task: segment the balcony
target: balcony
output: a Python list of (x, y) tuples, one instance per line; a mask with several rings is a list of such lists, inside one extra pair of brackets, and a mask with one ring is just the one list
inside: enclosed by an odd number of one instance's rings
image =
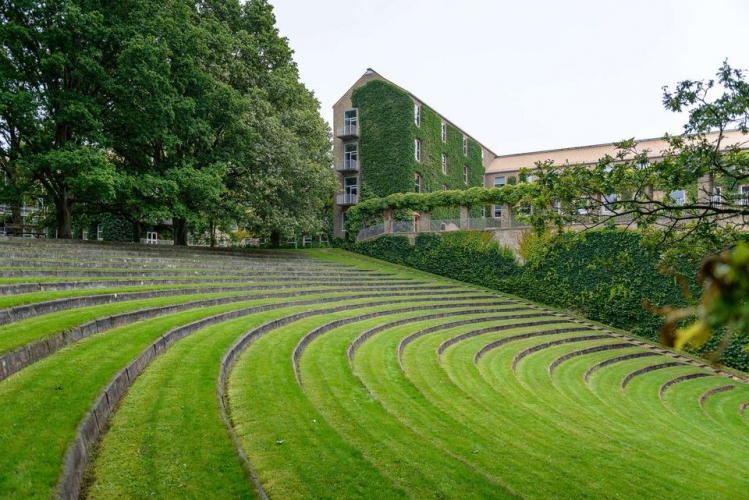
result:
[(358, 124), (349, 124), (337, 128), (336, 135), (339, 138), (344, 140), (349, 139), (358, 138)]
[(341, 206), (345, 206), (356, 205), (358, 202), (358, 194), (340, 194), (336, 196), (336, 201), (337, 205)]
[(359, 164), (358, 160), (345, 160), (342, 162), (336, 163), (335, 170), (339, 172), (359, 172)]

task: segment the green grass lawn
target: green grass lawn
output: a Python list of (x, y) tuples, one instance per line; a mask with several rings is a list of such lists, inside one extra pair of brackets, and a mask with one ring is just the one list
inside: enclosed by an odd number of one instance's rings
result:
[[(44, 258), (33, 246), (0, 245), (0, 251), (24, 253), (43, 267), (23, 266), (13, 259), (14, 269), (62, 271), (68, 262), (100, 258), (97, 271), (123, 272), (166, 273), (185, 281), (0, 296), (0, 308), (94, 294), (200, 287), (200, 293), (114, 303), (57, 312), (0, 326), (0, 354), (103, 316), (146, 308), (228, 296), (237, 302), (167, 314), (96, 334), (67, 347), (0, 382), (0, 498), (47, 498), (54, 495), (66, 453), (80, 423), (108, 382), (155, 339), (177, 326), (224, 312), (263, 305), (273, 308), (207, 327), (175, 343), (152, 362), (130, 388), (111, 417), (87, 471), (84, 495), (89, 498), (254, 498), (258, 497), (220, 415), (216, 386), (222, 358), (237, 339), (268, 321), (304, 314), (257, 338), (238, 358), (228, 378), (229, 411), (241, 446), (269, 498), (741, 498), (749, 489), (749, 409), (741, 414), (738, 409), (749, 400), (749, 385), (713, 374), (663, 387), (682, 376), (708, 371), (685, 363), (639, 374), (622, 387), (625, 377), (674, 358), (656, 354), (612, 362), (586, 376), (593, 365), (653, 351), (576, 322), (569, 316), (485, 289), (341, 251), (324, 249), (214, 258), (196, 251), (178, 255), (90, 247), (101, 254), (79, 255), (80, 246), (48, 246), (56, 252)], [(244, 285), (240, 282), (199, 283), (201, 279), (234, 279), (262, 268), (279, 270), (279, 275), (256, 273), (258, 285), (277, 289), (217, 292), (215, 287)], [(78, 277), (1, 277), (0, 284), (82, 280)], [(308, 343), (296, 366), (291, 356), (306, 336), (335, 321), (335, 326)], [(378, 328), (348, 360), (347, 353), (353, 341), (372, 328)], [(299, 294), (291, 297), (261, 297), (281, 293)], [(237, 265), (236, 274), (220, 268)], [(159, 262), (136, 261), (139, 255)], [(72, 272), (87, 269), (68, 265)], [(92, 282), (110, 278), (84, 278)]]

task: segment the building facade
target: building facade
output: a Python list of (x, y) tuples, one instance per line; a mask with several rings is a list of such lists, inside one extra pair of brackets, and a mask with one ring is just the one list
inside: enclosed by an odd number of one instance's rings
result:
[(373, 70), (369, 69), (334, 105), (334, 147), (335, 169), (340, 188), (334, 204), (334, 234), (339, 237), (344, 235), (345, 212), (350, 208), (365, 199), (382, 197), (396, 193), (465, 189), (484, 185), (484, 173), (496, 155), (463, 130), (425, 104), (415, 95), (387, 80)]
[[(389, 81), (373, 70), (369, 69), (334, 105), (334, 144), (335, 170), (340, 189), (334, 204), (334, 236), (341, 237), (345, 234), (344, 224), (346, 211), (361, 201), (398, 193), (464, 189), (477, 186), (492, 188), (520, 182), (533, 182), (532, 171), (538, 162), (553, 162), (555, 166), (574, 165), (594, 165), (606, 155), (616, 158), (618, 151), (613, 143), (584, 146), (498, 156), (410, 92)], [(707, 175), (697, 185), (697, 197), (701, 201), (720, 204), (729, 189), (733, 190), (729, 197), (749, 204), (749, 186), (724, 186)], [(481, 216), (498, 220), (491, 227), (512, 229), (516, 227), (510, 205), (485, 207)], [(649, 161), (659, 161), (669, 146), (662, 138), (637, 141), (637, 151), (649, 150)], [(747, 137), (739, 131), (725, 132), (721, 146), (727, 148), (736, 145), (747, 150)], [(669, 196), (678, 203), (687, 201), (690, 185), (681, 190), (665, 193), (653, 193), (657, 199)], [(531, 171), (527, 178), (520, 179), (521, 169)], [(708, 134), (708, 140), (718, 140), (718, 134)], [(615, 193), (602, 193), (603, 197), (617, 197)]]

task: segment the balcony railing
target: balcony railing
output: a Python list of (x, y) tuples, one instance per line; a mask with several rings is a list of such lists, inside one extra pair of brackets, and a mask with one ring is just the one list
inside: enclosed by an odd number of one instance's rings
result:
[(336, 163), (335, 167), (336, 171), (343, 172), (359, 172), (359, 164), (358, 160), (345, 160), (342, 162)]
[(336, 203), (341, 206), (345, 206), (354, 205), (358, 203), (358, 194), (340, 194), (336, 196)]
[(337, 132), (336, 134), (338, 138), (344, 139), (348, 139), (358, 137), (358, 124), (348, 124), (337, 128)]

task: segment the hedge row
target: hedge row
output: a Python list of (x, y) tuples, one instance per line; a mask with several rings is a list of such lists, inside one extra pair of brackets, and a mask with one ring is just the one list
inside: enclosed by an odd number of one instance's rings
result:
[[(659, 256), (640, 245), (641, 235), (635, 231), (613, 230), (598, 230), (581, 233), (562, 233), (545, 243), (542, 251), (523, 265), (519, 264), (511, 251), (499, 247), (489, 232), (460, 231), (438, 234), (418, 234), (415, 245), (411, 246), (406, 236), (384, 236), (377, 239), (348, 245), (352, 251), (440, 275), (509, 293), (550, 306), (571, 310), (588, 318), (623, 329), (656, 341), (662, 319), (644, 309), (642, 302), (646, 299), (658, 306), (670, 305), (680, 307), (687, 305), (682, 290), (675, 278), (658, 270)], [(725, 365), (749, 372), (749, 355), (745, 348), (749, 342), (747, 338), (734, 338), (721, 360)], [(688, 283), (695, 283), (699, 263), (685, 263), (677, 271), (685, 277)], [(699, 289), (694, 285), (692, 291), (695, 297), (699, 298)]]

